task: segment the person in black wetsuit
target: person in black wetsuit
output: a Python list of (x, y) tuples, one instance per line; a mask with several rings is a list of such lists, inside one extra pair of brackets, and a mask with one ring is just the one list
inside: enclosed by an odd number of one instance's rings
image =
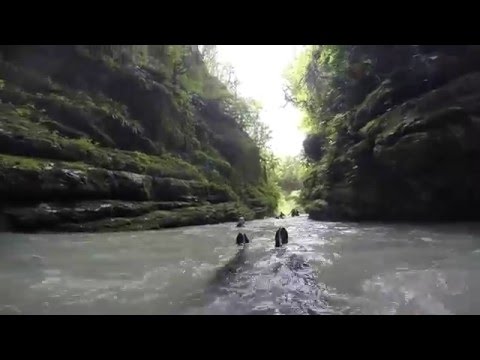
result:
[(288, 234), (287, 230), (283, 227), (280, 227), (276, 232), (275, 237), (275, 247), (280, 247), (283, 245), (288, 243)]
[(245, 221), (244, 217), (240, 217), (238, 223), (237, 222), (237, 227), (243, 227), (245, 225)]
[(250, 241), (246, 234), (244, 233), (239, 233), (237, 236), (236, 240), (236, 244), (238, 245), (242, 245), (250, 243)]

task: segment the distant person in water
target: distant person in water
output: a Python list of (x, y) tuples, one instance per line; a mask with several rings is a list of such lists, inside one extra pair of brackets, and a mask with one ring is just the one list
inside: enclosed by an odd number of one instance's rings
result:
[(246, 234), (238, 233), (237, 237), (236, 238), (236, 244), (240, 246), (246, 244), (250, 242)]
[(275, 237), (275, 247), (280, 247), (283, 245), (288, 243), (288, 234), (287, 230), (283, 227), (280, 227), (276, 232)]
[(243, 227), (245, 223), (245, 221), (244, 217), (240, 217), (238, 223), (237, 222), (237, 227)]
[(294, 209), (291, 210), (291, 216), (293, 217), (298, 216), (300, 215), (298, 210), (294, 208)]

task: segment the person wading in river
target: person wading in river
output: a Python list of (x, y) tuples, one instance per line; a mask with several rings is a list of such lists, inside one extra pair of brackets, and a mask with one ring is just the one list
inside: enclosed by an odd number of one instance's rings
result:
[(236, 244), (240, 246), (240, 245), (244, 245), (250, 242), (250, 241), (246, 234), (239, 233), (237, 236), (236, 240)]
[(283, 245), (288, 243), (288, 234), (287, 230), (283, 227), (280, 227), (276, 232), (275, 237), (275, 247), (280, 247)]
[(245, 221), (244, 217), (240, 217), (238, 223), (237, 222), (237, 227), (243, 227), (245, 223)]

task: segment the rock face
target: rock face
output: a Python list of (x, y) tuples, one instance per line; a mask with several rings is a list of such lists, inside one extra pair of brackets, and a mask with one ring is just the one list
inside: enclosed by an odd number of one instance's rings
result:
[(304, 196), (308, 203), (307, 209), (311, 218), (319, 220), (384, 220), (427, 221), (450, 220), (478, 220), (480, 216), (480, 83), (480, 51), (478, 46), (430, 46), (415, 55), (427, 61), (427, 65), (406, 67), (407, 62), (392, 69), (373, 91), (367, 94), (362, 102), (340, 115), (342, 122), (335, 144), (327, 148), (319, 159), (319, 148), (305, 149), (315, 163), (305, 184)]
[[(172, 80), (171, 74), (163, 73), (160, 65), (156, 68), (140, 65), (132, 60), (122, 61), (105, 54), (101, 48), (116, 46), (46, 46), (4, 46), (0, 47), (0, 220), (1, 229), (24, 231), (49, 230), (75, 231), (133, 230), (234, 221), (240, 216), (250, 219), (272, 213), (272, 205), (265, 187), (258, 149), (253, 142), (216, 100), (191, 93)], [(197, 53), (191, 51), (189, 60), (196, 72), (207, 71)], [(172, 59), (165, 55), (161, 60), (166, 64)], [(189, 68), (184, 78), (189, 79)]]

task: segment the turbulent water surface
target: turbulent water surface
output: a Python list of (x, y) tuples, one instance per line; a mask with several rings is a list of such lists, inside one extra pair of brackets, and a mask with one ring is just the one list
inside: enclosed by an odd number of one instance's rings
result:
[[(253, 241), (243, 249), (234, 245), (238, 230), (233, 223), (144, 232), (93, 234), (43, 234), (33, 235), (0, 233), (0, 314), (480, 314), (480, 226), (470, 224), (438, 225), (387, 225), (313, 222), (303, 216), (283, 220), (271, 219), (248, 222), (242, 230)], [(285, 248), (274, 249), (274, 232), (280, 226), (286, 226), (290, 235), (289, 243)]]

